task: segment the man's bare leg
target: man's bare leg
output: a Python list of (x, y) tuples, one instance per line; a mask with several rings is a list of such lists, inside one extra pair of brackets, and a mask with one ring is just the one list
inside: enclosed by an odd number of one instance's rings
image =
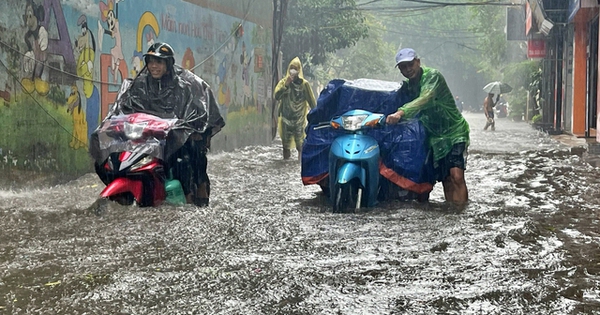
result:
[(456, 204), (463, 205), (467, 203), (468, 199), (468, 191), (464, 177), (464, 170), (458, 167), (454, 167), (450, 169), (450, 174), (443, 182), (443, 184), (445, 199)]

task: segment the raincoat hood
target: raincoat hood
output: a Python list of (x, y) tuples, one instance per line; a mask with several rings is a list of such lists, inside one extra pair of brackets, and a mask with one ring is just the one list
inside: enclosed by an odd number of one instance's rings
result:
[(298, 77), (302, 79), (304, 79), (303, 72), (302, 64), (299, 58), (297, 57), (295, 57), (295, 58), (291, 60), (289, 64), (287, 69), (286, 76), (290, 76), (290, 71), (293, 66), (298, 69)]
[[(274, 90), (274, 98), (279, 101), (278, 108), (278, 125), (280, 136), (282, 141), (288, 141), (289, 136), (284, 133), (284, 128), (291, 130), (299, 130), (303, 129), (306, 123), (306, 115), (308, 111), (316, 106), (316, 102), (315, 97), (309, 82), (304, 78), (302, 64), (299, 58), (295, 57), (289, 62), (286, 75), (279, 81)], [(295, 143), (297, 147), (302, 145), (302, 141), (291, 140), (291, 142), (285, 142), (285, 147), (291, 147)], [(290, 72), (292, 68), (298, 69), (297, 77), (292, 79)]]

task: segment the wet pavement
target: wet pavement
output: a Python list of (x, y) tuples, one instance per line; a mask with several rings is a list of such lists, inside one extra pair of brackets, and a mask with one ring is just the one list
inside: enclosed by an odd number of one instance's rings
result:
[(441, 185), (436, 185), (429, 203), (389, 201), (360, 214), (332, 214), (327, 200), (318, 193), (318, 186), (302, 186), (298, 161), (282, 161), (279, 144), (243, 148), (236, 151), (209, 155), (209, 172), (213, 183), (211, 207), (171, 206), (144, 209), (107, 204), (100, 215), (94, 212), (96, 198), (104, 185), (92, 173), (65, 184), (53, 186), (39, 185), (25, 189), (0, 190), (0, 314), (600, 314), (600, 171), (572, 152), (572, 144), (541, 134), (526, 124), (497, 119), (496, 131), (483, 132), (483, 113), (465, 113), (472, 130), (466, 177), (471, 200), (465, 210), (459, 210), (444, 202)]

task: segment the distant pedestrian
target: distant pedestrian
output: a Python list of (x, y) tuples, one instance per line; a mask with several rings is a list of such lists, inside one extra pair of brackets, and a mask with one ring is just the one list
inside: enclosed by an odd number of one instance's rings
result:
[(301, 61), (297, 56), (289, 63), (286, 76), (282, 78), (275, 88), (274, 95), (276, 100), (280, 101), (279, 111), (280, 123), (279, 129), (283, 147), (283, 159), (289, 159), (291, 155), (291, 150), (294, 143), (298, 153), (298, 159), (301, 158), (302, 147), (304, 139), (304, 129), (306, 125), (306, 116), (309, 110), (316, 106), (316, 100), (309, 82), (304, 78)]
[(488, 95), (484, 100), (484, 106), (483, 104), (484, 113), (486, 117), (487, 121), (485, 126), (483, 130), (487, 130), (490, 126), (492, 131), (495, 131), (494, 109), (494, 108), (499, 99), (500, 95), (496, 95), (496, 99), (494, 102), (494, 94), (492, 93), (488, 93)]

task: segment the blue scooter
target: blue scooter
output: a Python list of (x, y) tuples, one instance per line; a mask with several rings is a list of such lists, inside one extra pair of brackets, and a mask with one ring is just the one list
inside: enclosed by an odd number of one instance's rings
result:
[(330, 197), (333, 203), (333, 212), (354, 212), (364, 206), (369, 207), (376, 206), (379, 189), (379, 181), (380, 175), (379, 170), (380, 150), (378, 142), (372, 137), (364, 133), (367, 129), (379, 127), (385, 124), (385, 115), (374, 113), (364, 110), (357, 109), (348, 111), (340, 116), (333, 118), (328, 122), (317, 125), (314, 129), (325, 128), (329, 127), (345, 131), (346, 134), (336, 137), (331, 144), (329, 155), (329, 181)]

